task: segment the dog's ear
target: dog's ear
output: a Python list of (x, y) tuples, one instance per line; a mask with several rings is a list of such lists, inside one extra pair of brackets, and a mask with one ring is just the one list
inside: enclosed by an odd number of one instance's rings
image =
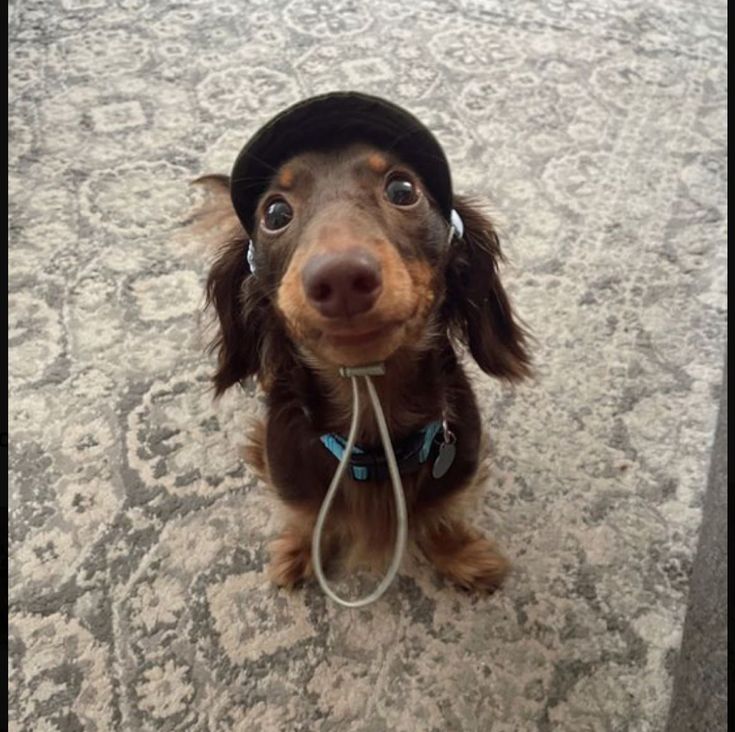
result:
[(218, 396), (231, 386), (247, 377), (255, 375), (260, 371), (260, 357), (266, 319), (266, 303), (257, 284), (251, 274), (246, 258), (247, 239), (230, 239), (221, 249), (209, 273), (207, 284), (207, 305), (214, 306), (219, 322), (219, 331), (210, 348), (218, 353), (218, 367), (214, 376), (215, 392)]
[(511, 381), (518, 381), (532, 374), (526, 342), (526, 334), (514, 315), (507, 295), (499, 279), (498, 265), (503, 259), (498, 236), (492, 223), (475, 202), (458, 196), (453, 204), (465, 227), (462, 239), (455, 237), (451, 245), (446, 272), (447, 293), (445, 306), (451, 333), (467, 347), (481, 369), (488, 374)]
[(259, 373), (264, 327), (267, 322), (267, 301), (258, 282), (252, 275), (247, 259), (248, 236), (239, 221), (231, 204), (229, 193), (229, 177), (216, 175), (199, 178), (194, 183), (206, 186), (210, 195), (209, 200), (194, 225), (200, 234), (217, 238), (217, 252), (209, 273), (206, 286), (206, 305), (214, 307), (219, 323), (219, 330), (209, 349), (217, 353), (218, 367), (213, 379), (217, 396), (241, 380)]

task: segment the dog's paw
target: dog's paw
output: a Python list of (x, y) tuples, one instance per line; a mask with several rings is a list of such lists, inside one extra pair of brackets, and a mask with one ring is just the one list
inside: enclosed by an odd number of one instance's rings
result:
[(510, 569), (510, 563), (500, 552), (494, 543), (485, 538), (469, 526), (457, 521), (439, 525), (424, 534), (419, 541), (421, 547), (440, 573), (456, 584), (471, 590), (493, 591), (501, 586)]
[(451, 556), (445, 556), (439, 569), (447, 578), (464, 588), (471, 590), (494, 591), (502, 585), (510, 569), (510, 563), (497, 549), (491, 542), (479, 536), (460, 546)]
[(310, 543), (305, 537), (287, 531), (270, 544), (271, 561), (269, 568), (270, 579), (278, 586), (292, 588), (312, 574), (311, 550)]

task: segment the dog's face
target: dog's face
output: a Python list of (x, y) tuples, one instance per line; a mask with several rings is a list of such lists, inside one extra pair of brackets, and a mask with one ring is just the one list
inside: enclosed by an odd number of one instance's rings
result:
[[(529, 374), (523, 331), (517, 325), (496, 270), (501, 250), (491, 221), (473, 205), (458, 196), (453, 203), (464, 223), (464, 236), (449, 241), (449, 226), (414, 170), (388, 151), (354, 144), (334, 151), (305, 153), (290, 159), (275, 172), (258, 203), (252, 233), (242, 231), (229, 200), (221, 205), (239, 233), (226, 241), (210, 271), (207, 296), (219, 316), (220, 332), (215, 344), (219, 354), (219, 368), (214, 380), (218, 394), (244, 377), (257, 374), (265, 384), (288, 376), (288, 354), (325, 368), (383, 362), (405, 351), (427, 350), (448, 334), (467, 347), (484, 372), (513, 381)], [(228, 190), (228, 179), (211, 177), (223, 199)], [(255, 275), (246, 260), (248, 237), (252, 240)]]
[(253, 234), (258, 277), (268, 282), (275, 292), (274, 304), (286, 324), (289, 335), (300, 351), (325, 364), (350, 366), (386, 360), (399, 349), (410, 344), (414, 348), (428, 340), (428, 321), (444, 286), (442, 264), (447, 254), (448, 225), (437, 211), (415, 171), (390, 154), (361, 144), (333, 152), (300, 154), (283, 165), (260, 200), (256, 211), (257, 229)]

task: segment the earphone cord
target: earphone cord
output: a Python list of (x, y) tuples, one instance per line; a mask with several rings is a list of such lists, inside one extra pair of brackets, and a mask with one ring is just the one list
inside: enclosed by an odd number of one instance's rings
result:
[[(370, 377), (370, 373), (383, 373), (379, 366), (366, 368), (342, 369), (342, 375), (351, 377), (353, 398), (353, 413), (346, 447), (323, 502), (317, 518), (312, 539), (312, 557), (315, 574), (324, 593), (335, 602), (345, 607), (356, 608), (368, 605), (381, 597), (393, 581), (398, 571), (406, 545), (407, 531), (407, 512), (404, 493), (397, 464), (384, 414), (377, 393)], [(365, 597), (357, 600), (347, 600), (338, 596), (330, 587), (323, 572), (321, 553), (321, 539), (326, 518), (352, 454), (358, 431), (360, 401), (357, 377), (363, 376), (374, 411), (387, 461), (393, 489), (397, 517), (396, 538), (392, 561), (386, 574), (375, 590)]]

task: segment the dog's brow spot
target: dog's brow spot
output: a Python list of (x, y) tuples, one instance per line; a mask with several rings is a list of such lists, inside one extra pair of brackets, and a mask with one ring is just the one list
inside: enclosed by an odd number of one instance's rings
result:
[(386, 171), (388, 167), (388, 163), (385, 157), (378, 153), (374, 153), (369, 156), (367, 163), (371, 170), (377, 173), (382, 173)]
[(295, 174), (292, 168), (285, 168), (280, 174), (278, 178), (278, 183), (281, 187), (285, 188), (289, 188), (294, 184)]

